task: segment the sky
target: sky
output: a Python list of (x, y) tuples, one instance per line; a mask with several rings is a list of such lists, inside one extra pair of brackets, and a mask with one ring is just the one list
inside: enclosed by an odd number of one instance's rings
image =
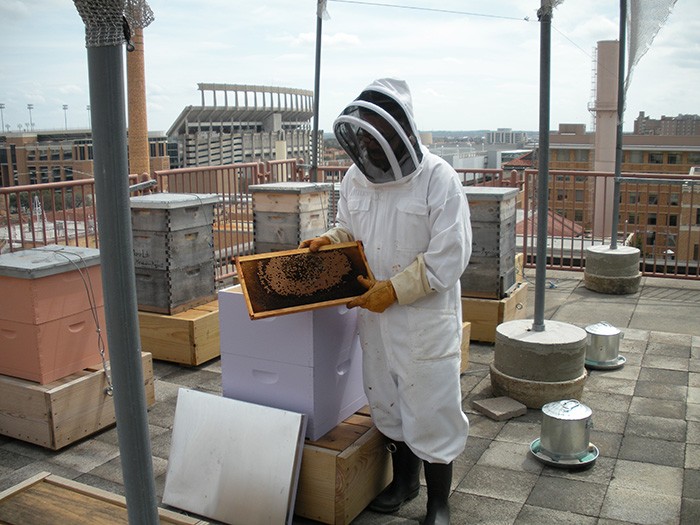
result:
[[(540, 24), (536, 16), (541, 0), (378, 0), (372, 2), (329, 0), (322, 27), (319, 105), (319, 128), (330, 132), (335, 116), (375, 78), (392, 77), (406, 79), (413, 95), (414, 115), (422, 131), (495, 129), (538, 130), (540, 110)], [(314, 90), (317, 17), (315, 0), (148, 0), (156, 19), (144, 29), (148, 126), (151, 131), (167, 131), (185, 106), (201, 104), (197, 83), (246, 84)], [(3, 122), (15, 131), (29, 123), (29, 103), (35, 130), (87, 128), (89, 121), (89, 90), (85, 26), (72, 0), (0, 0), (0, 99)], [(634, 70), (626, 97), (623, 129), (630, 131), (640, 110), (652, 118), (700, 113), (700, 1), (678, 0), (667, 21)], [(550, 129), (556, 129), (559, 123), (584, 123), (590, 130), (593, 118), (587, 107), (592, 98), (594, 48), (598, 41), (619, 39), (619, 2), (615, 0), (565, 0), (553, 10), (551, 37)]]

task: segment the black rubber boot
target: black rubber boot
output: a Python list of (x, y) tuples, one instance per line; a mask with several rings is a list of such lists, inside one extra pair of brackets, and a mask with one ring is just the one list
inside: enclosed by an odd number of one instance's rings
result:
[(420, 487), (420, 469), (421, 461), (404, 442), (390, 442), (388, 448), (391, 453), (393, 478), (390, 484), (369, 504), (368, 508), (373, 511), (383, 513), (392, 513), (398, 511), (403, 503), (414, 498), (418, 495)]
[(448, 500), (451, 488), (452, 474), (452, 463), (447, 464), (443, 464), (424, 462), (424, 470), (428, 494), (427, 509), (427, 513), (422, 525), (449, 525), (450, 521), (450, 512)]

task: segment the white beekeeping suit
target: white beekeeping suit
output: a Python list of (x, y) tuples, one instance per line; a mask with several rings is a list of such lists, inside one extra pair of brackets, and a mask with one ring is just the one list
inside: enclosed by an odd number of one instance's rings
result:
[[(413, 455), (425, 461), (429, 495), (428, 514), (431, 515), (429, 468), (434, 465), (448, 466), (451, 480), (451, 462), (464, 450), (468, 432), (468, 421), (462, 410), (459, 377), (462, 318), (459, 278), (466, 269), (471, 253), (472, 238), (468, 205), (459, 178), (451, 166), (421, 145), (413, 114), (410, 92), (405, 82), (392, 79), (379, 79), (369, 85), (356, 100), (349, 104), (333, 124), (336, 137), (354, 161), (341, 183), (337, 227), (318, 238), (301, 242), (313, 250), (330, 242), (362, 240), (368, 263), (377, 281), (365, 282), (369, 292), (347, 306), (361, 306), (359, 325), (363, 356), (364, 385), (374, 421), (379, 430), (405, 452), (393, 455), (395, 481), (402, 475), (411, 479), (402, 487), (393, 487), (400, 496), (388, 497), (373, 509), (389, 513), (418, 493), (418, 482)], [(397, 459), (412, 465), (407, 472), (396, 470)], [(442, 520), (425, 523), (448, 523)]]

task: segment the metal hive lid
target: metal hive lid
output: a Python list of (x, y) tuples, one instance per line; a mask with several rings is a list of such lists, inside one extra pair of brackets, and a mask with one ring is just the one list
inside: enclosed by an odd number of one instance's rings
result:
[(558, 420), (581, 420), (589, 418), (592, 414), (592, 410), (587, 406), (583, 404), (580, 401), (573, 399), (563, 400), (548, 403), (543, 406), (542, 409), (543, 414)]
[(613, 335), (617, 335), (621, 332), (619, 329), (608, 323), (604, 321), (590, 325), (585, 328), (586, 332), (595, 335), (605, 335), (609, 336)]

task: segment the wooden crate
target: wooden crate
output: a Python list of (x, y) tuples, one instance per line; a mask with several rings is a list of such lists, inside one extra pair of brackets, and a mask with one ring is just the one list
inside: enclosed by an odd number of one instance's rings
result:
[[(61, 523), (75, 525), (113, 525), (129, 523), (125, 497), (45, 472), (42, 472), (0, 493), (0, 523), (25, 523), (35, 525), (52, 525)], [(159, 521), (163, 525), (207, 525), (208, 522), (193, 518), (166, 509), (158, 508)]]
[(470, 340), (475, 341), (495, 343), (496, 327), (503, 322), (524, 318), (526, 314), (527, 294), (527, 282), (517, 284), (512, 288), (507, 297), (500, 300), (462, 297), (462, 320), (471, 322)]
[(373, 425), (366, 406), (316, 441), (307, 441), (304, 447), (294, 514), (327, 524), (342, 525), (349, 524), (391, 481), (390, 462), (385, 439)]
[(176, 314), (170, 315), (139, 311), (140, 336), (143, 350), (152, 354), (153, 359), (168, 361), (191, 366), (197, 366), (220, 356), (219, 313), (218, 299)]
[(468, 369), (469, 363), (469, 349), (471, 326), (471, 322), (462, 322), (462, 331), (461, 354), (461, 360), (460, 373), (464, 373)]
[[(101, 367), (93, 367), (44, 385), (25, 380), (7, 376), (0, 376), (0, 434), (39, 445), (50, 449), (57, 450), (115, 423), (116, 421), (113, 400), (106, 392), (107, 382), (104, 372)], [(155, 401), (152, 360), (151, 354), (142, 351), (142, 359), (147, 406), (152, 406)]]

